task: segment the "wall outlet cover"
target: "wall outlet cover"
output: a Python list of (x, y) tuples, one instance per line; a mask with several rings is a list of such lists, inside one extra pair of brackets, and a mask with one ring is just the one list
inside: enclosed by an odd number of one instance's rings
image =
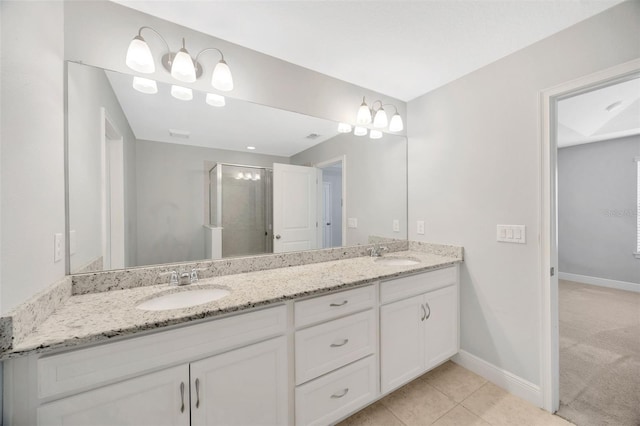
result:
[(422, 235), (426, 234), (425, 233), (425, 222), (422, 220), (418, 220), (417, 223), (417, 234)]
[(63, 256), (63, 234), (61, 233), (58, 233), (54, 234), (54, 263), (57, 262), (61, 261)]
[(357, 218), (348, 218), (348, 227), (351, 228), (357, 228), (358, 226), (358, 222)]
[(393, 227), (393, 232), (399, 232), (400, 228), (399, 220), (395, 219), (393, 222), (392, 229)]

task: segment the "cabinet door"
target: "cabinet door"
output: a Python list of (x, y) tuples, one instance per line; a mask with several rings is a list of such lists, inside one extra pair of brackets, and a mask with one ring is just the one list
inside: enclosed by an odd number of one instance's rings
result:
[(288, 389), (287, 347), (285, 337), (280, 337), (191, 363), (191, 416), (192, 426), (219, 425), (282, 425), (287, 423), (288, 415)]
[(391, 390), (407, 382), (424, 371), (425, 347), (425, 328), (423, 319), (425, 315), (422, 306), (424, 295), (420, 295), (385, 305), (380, 308), (381, 340), (381, 389), (383, 393)]
[(425, 295), (425, 304), (428, 314), (425, 322), (426, 328), (426, 367), (429, 368), (447, 359), (458, 352), (458, 299), (456, 286), (449, 286), (436, 291), (430, 292)]
[(38, 408), (38, 425), (92, 426), (105, 425), (157, 426), (170, 425), (189, 426), (189, 391), (188, 384), (189, 372), (188, 365), (181, 365), (90, 391), (43, 405)]

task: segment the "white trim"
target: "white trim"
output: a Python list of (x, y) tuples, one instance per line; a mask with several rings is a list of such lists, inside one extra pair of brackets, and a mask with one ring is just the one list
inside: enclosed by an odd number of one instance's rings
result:
[(327, 165), (334, 164), (340, 162), (342, 166), (342, 246), (347, 246), (347, 159), (346, 155), (342, 155), (325, 161), (319, 162), (313, 166), (319, 168), (326, 167)]
[(636, 283), (609, 279), (596, 277), (587, 276), (569, 273), (559, 272), (558, 278), (563, 280), (572, 281), (585, 284), (598, 286), (640, 293), (640, 283)]
[(540, 387), (524, 379), (494, 365), (471, 354), (461, 349), (452, 359), (455, 363), (483, 377), (498, 386), (538, 407), (542, 407), (542, 393)]
[(540, 149), (539, 168), (540, 172), (539, 187), (539, 215), (540, 243), (539, 262), (541, 309), (540, 325), (541, 329), (540, 363), (541, 386), (543, 401), (543, 408), (551, 412), (557, 411), (559, 404), (559, 348), (558, 323), (557, 276), (550, 276), (550, 268), (558, 265), (557, 256), (556, 212), (555, 201), (556, 193), (555, 189), (556, 157), (557, 149), (551, 129), (555, 128), (555, 114), (552, 118), (551, 112), (555, 109), (555, 102), (564, 95), (590, 90), (597, 86), (605, 86), (614, 80), (624, 78), (640, 72), (640, 58), (567, 82), (540, 92)]

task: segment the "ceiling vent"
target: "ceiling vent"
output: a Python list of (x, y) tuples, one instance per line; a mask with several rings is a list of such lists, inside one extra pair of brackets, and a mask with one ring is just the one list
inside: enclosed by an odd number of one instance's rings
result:
[(321, 135), (314, 133), (310, 133), (310, 134), (306, 136), (306, 139), (314, 140), (320, 137)]
[(190, 132), (185, 130), (169, 129), (169, 135), (173, 137), (188, 139), (190, 136)]

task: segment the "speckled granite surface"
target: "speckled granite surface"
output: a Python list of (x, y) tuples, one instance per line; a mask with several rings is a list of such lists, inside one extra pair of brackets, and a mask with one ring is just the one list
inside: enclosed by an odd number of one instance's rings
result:
[[(420, 260), (419, 264), (407, 266), (384, 266), (375, 263), (373, 258), (361, 257), (202, 279), (198, 284), (178, 288), (163, 284), (72, 296), (32, 332), (19, 341), (14, 342), (13, 348), (0, 354), (0, 358), (5, 359), (37, 352), (45, 352), (56, 349), (76, 347), (87, 344), (106, 341), (113, 337), (133, 334), (142, 331), (220, 315), (227, 313), (311, 295), (367, 284), (377, 280), (397, 277), (405, 274), (431, 270), (453, 265), (461, 261), (461, 257), (448, 257), (420, 251), (409, 251), (391, 254), (384, 257), (407, 256)], [(232, 294), (220, 300), (188, 308), (163, 311), (143, 311), (136, 308), (137, 304), (156, 295), (177, 291), (186, 291), (211, 286), (229, 289)]]
[(457, 246), (438, 244), (424, 242), (412, 241), (408, 241), (408, 250), (417, 251), (444, 256), (460, 258), (462, 261), (463, 257), (463, 247)]

